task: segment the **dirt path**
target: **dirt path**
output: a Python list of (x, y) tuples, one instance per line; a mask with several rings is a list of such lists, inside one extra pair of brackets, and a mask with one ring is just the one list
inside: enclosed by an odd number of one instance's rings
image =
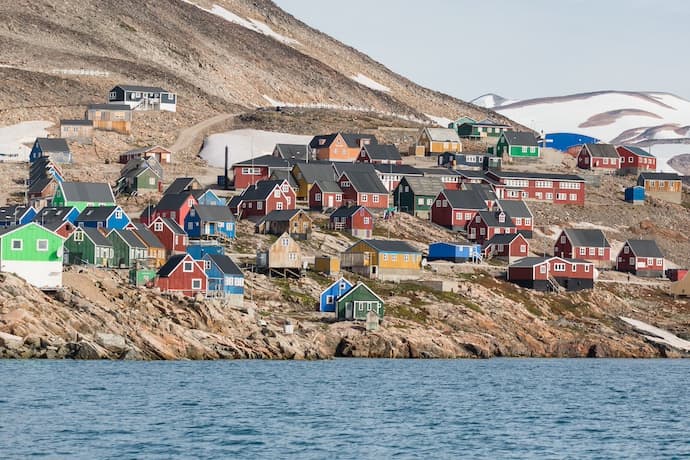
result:
[(239, 114), (220, 114), (210, 118), (190, 127), (181, 130), (174, 144), (168, 148), (174, 153), (177, 153), (191, 146), (198, 136), (211, 127)]

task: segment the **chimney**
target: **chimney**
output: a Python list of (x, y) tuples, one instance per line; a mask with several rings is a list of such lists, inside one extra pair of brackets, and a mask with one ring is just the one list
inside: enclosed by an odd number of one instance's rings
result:
[(224, 189), (227, 190), (229, 185), (228, 166), (229, 155), (228, 151), (228, 147), (226, 144), (225, 149), (225, 155), (224, 176)]

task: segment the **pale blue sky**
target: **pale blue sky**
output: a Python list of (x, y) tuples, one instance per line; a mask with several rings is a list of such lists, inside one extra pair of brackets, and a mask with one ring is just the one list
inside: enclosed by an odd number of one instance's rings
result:
[(282, 8), (304, 22), (363, 52), (395, 71), (422, 85), (467, 100), (489, 92), (515, 99), (562, 95), (580, 92), (610, 89), (621, 90), (666, 91), (690, 99), (688, 47), (690, 43), (690, 2), (682, 0), (473, 0), (273, 0)]

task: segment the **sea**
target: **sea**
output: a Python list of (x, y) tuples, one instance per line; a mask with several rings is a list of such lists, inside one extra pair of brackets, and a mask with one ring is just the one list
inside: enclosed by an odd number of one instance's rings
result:
[(0, 459), (52, 458), (59, 459), (286, 459), (408, 459), (528, 459), (669, 459), (690, 457), (690, 360), (531, 359), (433, 360), (338, 359), (312, 362), (264, 361), (148, 362), (0, 360)]

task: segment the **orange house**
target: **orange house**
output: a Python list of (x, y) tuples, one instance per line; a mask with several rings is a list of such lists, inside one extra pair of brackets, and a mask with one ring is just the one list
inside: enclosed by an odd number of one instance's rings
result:
[(356, 161), (363, 146), (378, 143), (376, 137), (368, 134), (346, 133), (339, 132), (326, 135), (319, 135), (314, 137), (309, 145), (310, 148), (318, 160), (333, 161), (347, 161), (352, 162)]

